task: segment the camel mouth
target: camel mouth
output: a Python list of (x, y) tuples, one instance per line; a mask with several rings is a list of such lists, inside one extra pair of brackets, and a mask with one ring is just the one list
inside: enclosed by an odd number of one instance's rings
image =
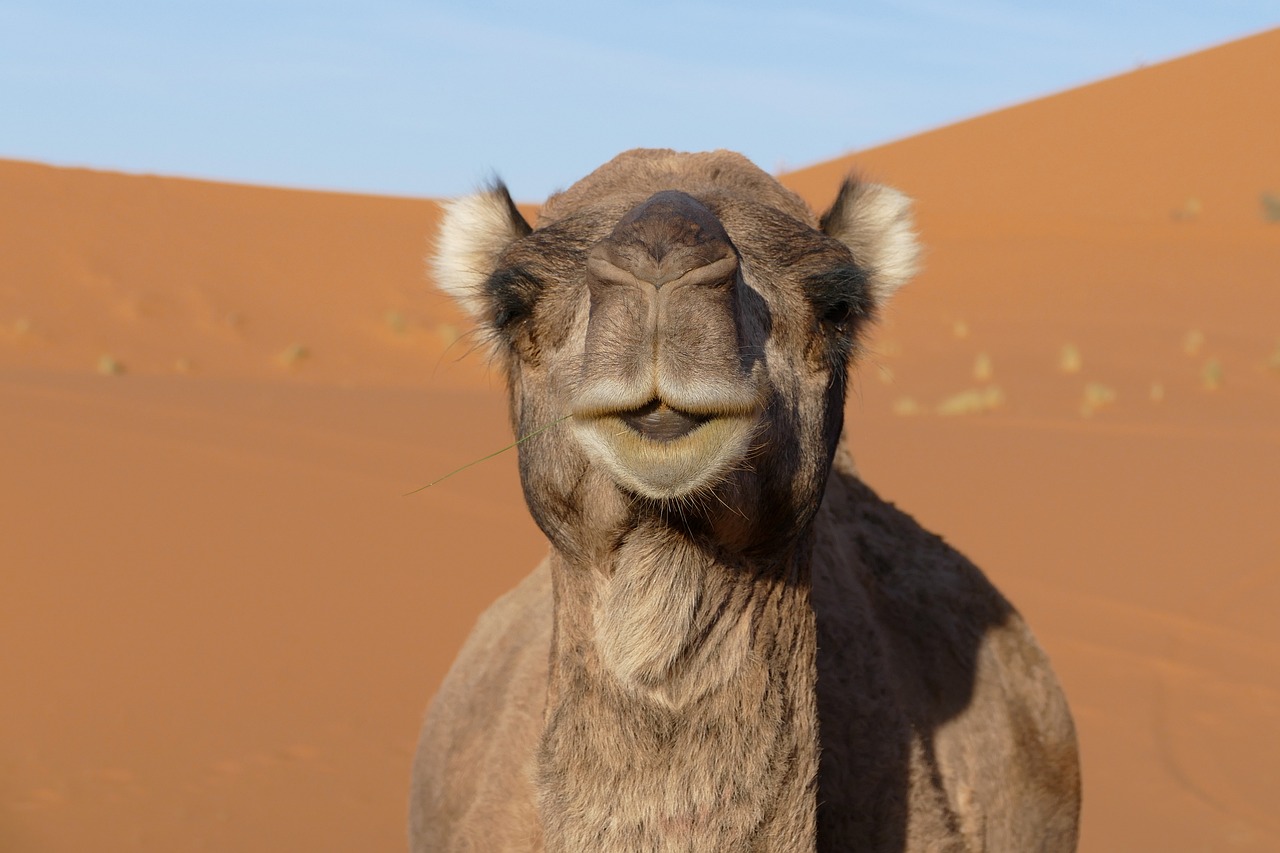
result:
[(684, 437), (713, 419), (715, 415), (691, 413), (673, 407), (656, 397), (648, 403), (631, 411), (621, 412), (617, 415), (630, 429), (649, 440), (661, 443), (671, 442)]
[(605, 469), (618, 484), (631, 492), (659, 500), (672, 499), (704, 489), (718, 482), (746, 456), (759, 424), (760, 410), (736, 407), (720, 411), (690, 411), (655, 397), (643, 405), (608, 411), (578, 412), (573, 420), (575, 433), (588, 455)]

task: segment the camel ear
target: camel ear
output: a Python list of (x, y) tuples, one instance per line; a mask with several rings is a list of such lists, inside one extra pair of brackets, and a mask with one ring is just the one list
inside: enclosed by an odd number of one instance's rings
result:
[(822, 217), (820, 226), (823, 232), (848, 246), (858, 264), (866, 270), (871, 295), (876, 305), (883, 305), (893, 293), (915, 274), (918, 267), (919, 247), (914, 230), (911, 200), (904, 194), (890, 187), (859, 182), (856, 178), (848, 178), (844, 183), (830, 210)]
[(485, 287), (503, 252), (515, 241), (531, 233), (532, 229), (517, 209), (505, 185), (499, 181), (486, 190), (445, 203), (443, 216), (431, 264), (438, 287), (453, 297), (474, 319), (487, 316)]

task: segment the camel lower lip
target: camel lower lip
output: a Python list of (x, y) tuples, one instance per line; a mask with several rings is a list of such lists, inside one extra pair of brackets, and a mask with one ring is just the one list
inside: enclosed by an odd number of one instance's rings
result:
[(574, 420), (574, 430), (585, 450), (609, 471), (619, 484), (630, 490), (649, 497), (667, 499), (697, 491), (717, 481), (746, 456), (758, 422), (758, 415), (686, 415), (675, 419), (679, 425), (694, 424), (688, 429), (672, 428), (680, 434), (667, 438), (654, 438), (627, 422), (636, 410)]

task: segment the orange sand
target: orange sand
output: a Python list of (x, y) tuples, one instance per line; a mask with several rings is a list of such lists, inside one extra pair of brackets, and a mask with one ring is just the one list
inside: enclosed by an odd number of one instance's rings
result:
[[(420, 265), (438, 210), (428, 201), (293, 192), (0, 163), (0, 519), (0, 850), (401, 850), (409, 758), (422, 710), (479, 610), (532, 566), (544, 547), (522, 504), (510, 453), (409, 498), (402, 493), (510, 441), (499, 383), (467, 349), (460, 316), (424, 284)], [(1260, 193), (1280, 193), (1280, 30), (795, 173), (784, 179), (820, 205), (852, 164), (917, 196), (928, 269), (903, 292), (874, 338), (849, 408), (857, 454), (867, 480), (971, 555), (1023, 610), (1053, 658), (1077, 714), (1085, 767), (1084, 850), (1273, 850), (1280, 847), (1280, 494), (1280, 350), (1280, 224), (1264, 220)], [(936, 414), (944, 398), (994, 384), (1004, 401), (988, 413)], [(1061, 372), (1065, 344), (1077, 348), (1079, 372)], [(974, 378), (982, 354), (990, 377)]]

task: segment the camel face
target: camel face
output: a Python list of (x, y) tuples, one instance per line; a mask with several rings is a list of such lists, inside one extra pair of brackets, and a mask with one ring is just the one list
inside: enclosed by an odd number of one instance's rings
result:
[(636, 206), (587, 255), (585, 279), (590, 302), (581, 370), (571, 397), (573, 429), (588, 459), (604, 468), (621, 487), (655, 500), (678, 498), (717, 485), (746, 457), (764, 412), (769, 381), (761, 358), (766, 340), (742, 279), (738, 253), (714, 212), (692, 196), (676, 191), (662, 191)]
[(521, 474), (531, 512), (554, 543), (582, 527), (580, 513), (591, 511), (601, 524), (632, 525), (637, 514), (679, 512), (683, 523), (705, 528), (727, 544), (750, 548), (763, 527), (774, 544), (804, 526), (816, 511), (842, 425), (846, 373), (860, 332), (883, 297), (907, 276), (882, 270), (885, 252), (914, 255), (904, 198), (888, 189), (849, 185), (820, 227), (801, 201), (738, 155), (636, 151), (622, 155), (546, 203), (536, 229), (529, 228), (502, 187), (453, 203), (443, 225), (437, 277), (481, 321), (508, 370), (516, 431), (523, 436), (564, 418), (566, 422), (520, 445)]

